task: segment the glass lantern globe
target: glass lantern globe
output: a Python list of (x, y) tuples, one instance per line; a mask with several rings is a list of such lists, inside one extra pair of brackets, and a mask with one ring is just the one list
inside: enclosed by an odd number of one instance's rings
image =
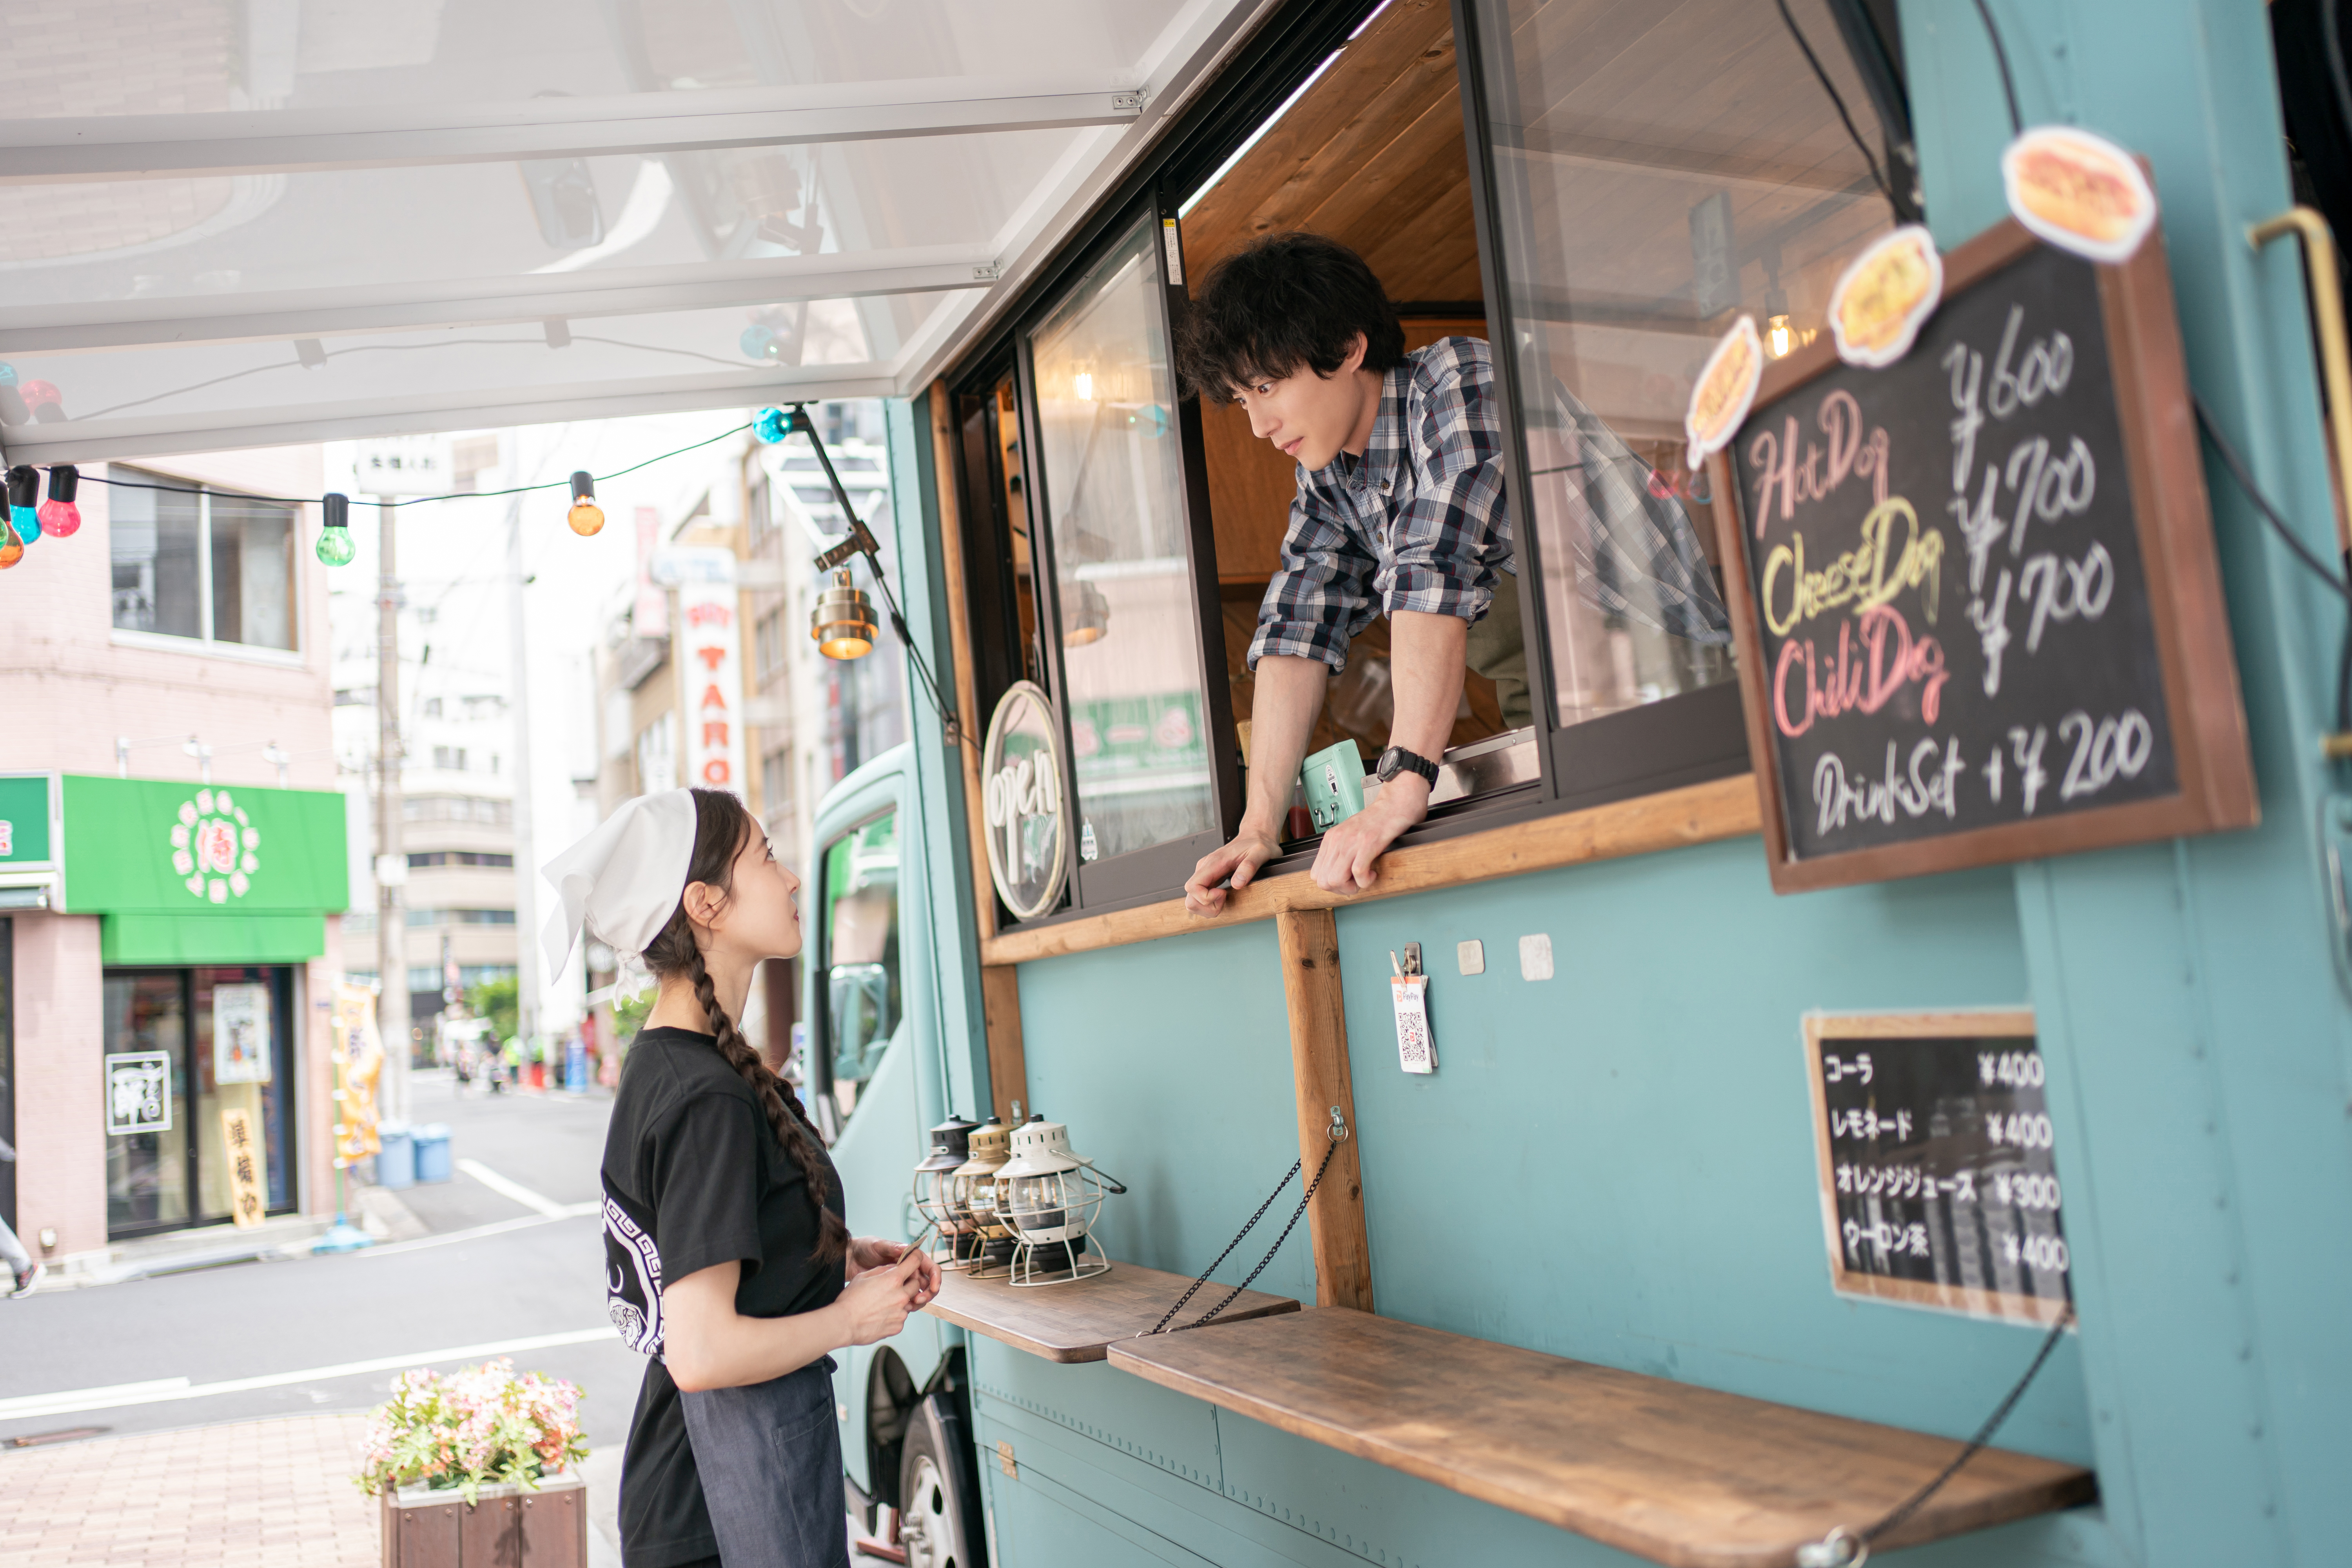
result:
[(1014, 1286), (1064, 1283), (1108, 1272), (1109, 1262), (1089, 1242), (1106, 1193), (1125, 1190), (1072, 1152), (1066, 1126), (1036, 1115), (1010, 1136), (1011, 1157), (997, 1173), (1002, 1193), (1000, 1216), (1017, 1242), (1012, 1263)]
[(971, 1158), (952, 1173), (950, 1187), (950, 1204), (961, 1208), (970, 1225), (958, 1249), (966, 1267), (977, 1272), (1010, 1265), (1014, 1241), (1000, 1218), (998, 1173), (1008, 1157), (1009, 1131), (992, 1119), (971, 1130), (967, 1139)]
[(957, 1203), (953, 1194), (955, 1172), (969, 1160), (969, 1134), (977, 1124), (951, 1113), (949, 1119), (929, 1131), (929, 1155), (915, 1168), (912, 1197), (928, 1227), (940, 1238), (933, 1256), (945, 1268), (969, 1266), (959, 1245), (971, 1229), (970, 1210)]

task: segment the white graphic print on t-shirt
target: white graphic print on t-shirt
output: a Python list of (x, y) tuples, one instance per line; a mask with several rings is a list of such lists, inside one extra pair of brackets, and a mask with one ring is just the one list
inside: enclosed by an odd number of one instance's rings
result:
[(663, 1350), (663, 1324), (661, 1319), (662, 1266), (655, 1239), (608, 1195), (603, 1204), (607, 1258), (606, 1262), (607, 1312), (628, 1347), (640, 1353), (659, 1357)]

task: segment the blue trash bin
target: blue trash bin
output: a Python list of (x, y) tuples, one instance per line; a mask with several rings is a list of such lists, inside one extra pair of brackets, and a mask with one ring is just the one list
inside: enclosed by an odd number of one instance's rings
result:
[(565, 1049), (563, 1088), (570, 1093), (584, 1093), (588, 1087), (587, 1058), (584, 1045), (576, 1039), (568, 1043)]
[(418, 1125), (411, 1134), (415, 1182), (420, 1184), (445, 1183), (452, 1181), (451, 1129), (447, 1124), (434, 1123)]
[(410, 1129), (404, 1123), (385, 1122), (379, 1127), (380, 1149), (375, 1157), (375, 1177), (377, 1185), (389, 1190), (401, 1190), (413, 1187), (416, 1180), (415, 1151)]

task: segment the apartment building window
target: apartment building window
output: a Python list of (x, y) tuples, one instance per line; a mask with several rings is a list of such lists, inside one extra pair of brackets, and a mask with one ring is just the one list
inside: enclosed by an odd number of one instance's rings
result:
[(404, 821), (449, 821), (474, 822), (497, 826), (511, 825), (511, 803), (504, 799), (459, 795), (421, 794), (403, 796), (403, 816)]
[(757, 554), (776, 528), (772, 490), (770, 479), (763, 471), (750, 487), (747, 511), (748, 550), (752, 553)]
[(131, 483), (157, 485), (159, 489), (114, 489), (110, 495), (112, 625), (120, 630), (287, 651), (296, 648), (297, 507), (207, 489), (166, 476), (123, 468), (115, 470)]
[(433, 749), (434, 765), (436, 769), (451, 771), (465, 771), (467, 764), (467, 753), (465, 748), (436, 745)]
[(757, 684), (763, 686), (784, 669), (786, 643), (784, 629), (784, 614), (780, 608), (762, 616), (755, 623), (755, 665)]
[(779, 748), (765, 753), (761, 763), (761, 810), (763, 815), (773, 817), (789, 810), (792, 803), (793, 769), (790, 748)]

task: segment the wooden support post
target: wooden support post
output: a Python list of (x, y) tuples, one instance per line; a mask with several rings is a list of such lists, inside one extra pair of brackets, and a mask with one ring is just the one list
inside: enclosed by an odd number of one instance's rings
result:
[(1328, 1135), (1332, 1108), (1337, 1106), (1351, 1135), (1339, 1143), (1308, 1210), (1318, 1304), (1373, 1311), (1372, 1281), (1360, 1182), (1360, 1138), (1353, 1101), (1335, 918), (1328, 910), (1284, 911), (1276, 919), (1292, 1049), (1302, 1180), (1310, 1180), (1331, 1145)]
[(992, 1110), (1010, 1127), (1016, 1100), (1026, 1112), (1029, 1108), (1017, 968), (1008, 965), (982, 967), (982, 988), (993, 1107), (981, 1107), (982, 1113)]

